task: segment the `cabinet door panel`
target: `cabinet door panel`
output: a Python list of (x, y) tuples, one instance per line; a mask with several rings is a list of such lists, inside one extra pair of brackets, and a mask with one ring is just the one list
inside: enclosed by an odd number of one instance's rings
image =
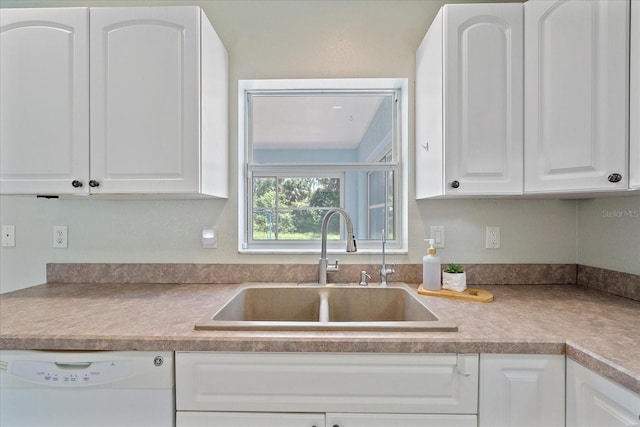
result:
[[(627, 127), (629, 39), (629, 1), (577, 1), (538, 1), (525, 3), (525, 130), (525, 192), (611, 190), (628, 188), (627, 160), (628, 150)], [(616, 183), (609, 182), (608, 175), (618, 173), (623, 179)]]
[(640, 396), (578, 364), (571, 360), (567, 360), (567, 427), (624, 427), (640, 425)]
[(523, 190), (523, 23), (522, 4), (480, 4), (446, 5), (441, 8), (416, 53), (416, 198), (447, 196), (521, 194)]
[(565, 396), (565, 357), (561, 355), (519, 355), (481, 354), (481, 367), (479, 425), (489, 427), (513, 426), (528, 427), (543, 427), (564, 426), (565, 418), (564, 406)]
[(151, 192), (177, 192), (197, 189), (199, 176), (199, 22), (199, 10), (195, 8), (103, 8), (91, 9), (91, 65), (92, 69), (91, 102), (91, 176), (101, 184), (94, 192), (114, 193)]
[[(0, 15), (0, 191), (4, 194), (74, 194), (88, 193), (89, 123), (88, 109), (89, 95), (88, 8), (62, 8), (58, 9), (4, 9)], [(84, 187), (72, 187), (73, 180), (84, 181)]]
[(522, 67), (523, 29), (522, 5), (517, 4), (501, 5), (455, 5), (446, 7), (445, 42), (445, 128), (446, 148), (445, 153), (446, 183), (458, 180), (461, 186), (457, 189), (446, 187), (451, 193), (501, 194), (522, 192), (523, 166), (523, 126), (522, 111), (523, 71)]

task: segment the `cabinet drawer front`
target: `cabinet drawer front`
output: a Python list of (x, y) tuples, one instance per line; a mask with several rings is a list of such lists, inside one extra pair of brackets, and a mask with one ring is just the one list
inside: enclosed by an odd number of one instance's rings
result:
[(325, 418), (324, 414), (273, 413), (247, 413), (225, 412), (177, 412), (176, 423), (177, 427), (209, 427), (213, 426), (226, 427), (325, 427)]
[(327, 419), (326, 426), (331, 427), (335, 426), (344, 427), (424, 427), (428, 426), (449, 427), (477, 427), (477, 417), (474, 415), (444, 415), (436, 414), (430, 415), (408, 414), (327, 414)]
[(450, 413), (473, 414), (477, 413), (478, 355), (414, 355), (358, 354), (176, 353), (177, 403), (178, 410), (336, 412), (408, 413)]

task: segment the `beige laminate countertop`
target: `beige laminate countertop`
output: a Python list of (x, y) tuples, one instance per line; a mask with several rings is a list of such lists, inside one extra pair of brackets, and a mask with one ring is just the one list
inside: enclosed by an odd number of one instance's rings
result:
[(480, 287), (493, 293), (496, 299), (490, 303), (469, 302), (426, 296), (420, 296), (441, 318), (459, 323), (459, 332), (317, 332), (197, 331), (193, 329), (195, 321), (208, 311), (221, 307), (239, 285), (200, 284), (47, 284), (0, 295), (0, 349), (69, 350), (163, 350), (186, 351), (229, 351), (441, 353), (446, 352), (473, 353), (565, 354), (572, 359), (640, 394), (640, 302), (573, 285), (487, 285)]

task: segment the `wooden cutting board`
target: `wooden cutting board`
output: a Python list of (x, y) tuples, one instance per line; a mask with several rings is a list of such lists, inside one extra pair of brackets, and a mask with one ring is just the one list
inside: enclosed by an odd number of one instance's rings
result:
[(493, 301), (493, 295), (488, 291), (480, 289), (468, 288), (465, 291), (461, 292), (452, 291), (447, 289), (442, 289), (438, 291), (426, 290), (421, 283), (418, 289), (418, 293), (422, 295), (458, 299), (469, 301), (484, 302), (488, 302)]

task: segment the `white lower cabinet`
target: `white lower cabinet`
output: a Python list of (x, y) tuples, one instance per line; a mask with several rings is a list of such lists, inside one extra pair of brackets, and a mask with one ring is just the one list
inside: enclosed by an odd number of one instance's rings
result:
[(569, 359), (567, 359), (567, 398), (566, 402), (567, 412), (566, 427), (603, 427), (640, 426), (640, 395), (633, 392), (620, 385), (609, 380)]
[(176, 352), (176, 402), (178, 426), (270, 426), (271, 420), (279, 426), (315, 426), (321, 425), (347, 427), (387, 425), (402, 426), (476, 426), (478, 394), (478, 354), (397, 354), (273, 353)]
[(479, 427), (517, 426), (522, 427), (543, 427), (564, 426), (565, 420), (565, 355), (480, 354)]

